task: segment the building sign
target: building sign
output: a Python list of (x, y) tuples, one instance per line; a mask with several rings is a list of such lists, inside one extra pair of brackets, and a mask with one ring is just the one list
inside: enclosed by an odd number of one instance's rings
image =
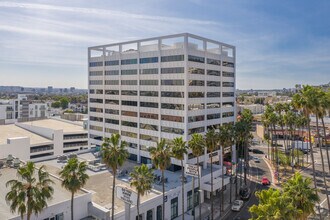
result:
[(191, 164), (186, 164), (185, 169), (185, 173), (186, 175), (198, 177), (198, 173), (200, 168), (200, 166)]
[(116, 194), (117, 198), (121, 199), (124, 202), (133, 205), (137, 205), (137, 193), (128, 188), (124, 186), (119, 186), (121, 185), (117, 186), (116, 187)]

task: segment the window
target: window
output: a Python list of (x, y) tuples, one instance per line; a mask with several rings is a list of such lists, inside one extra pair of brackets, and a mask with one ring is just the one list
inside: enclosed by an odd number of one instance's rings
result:
[(207, 75), (220, 76), (221, 76), (221, 72), (220, 71), (212, 70), (207, 70)]
[(105, 61), (105, 66), (112, 66), (119, 65), (119, 60), (114, 60), (110, 61)]
[(158, 61), (158, 57), (149, 57), (147, 58), (140, 58), (140, 64), (149, 63), (157, 63)]
[(219, 107), (221, 107), (220, 103), (207, 103), (207, 109), (221, 108)]
[(161, 92), (161, 97), (169, 97), (180, 98), (184, 98), (184, 92)]
[(225, 87), (234, 87), (234, 82), (222, 82), (222, 86)]
[(121, 85), (137, 85), (137, 80), (121, 80)]
[(103, 90), (98, 89), (97, 91), (96, 89), (96, 94), (103, 94)]
[(119, 85), (119, 80), (105, 80), (105, 85)]
[(150, 102), (140, 102), (140, 107), (145, 107), (154, 108), (158, 108), (158, 103)]
[(167, 121), (180, 122), (184, 122), (184, 117), (179, 116), (165, 115), (161, 115), (161, 120)]
[(205, 119), (204, 115), (199, 115), (197, 116), (192, 116), (188, 117), (188, 122), (193, 122), (204, 121), (204, 117)]
[(189, 86), (204, 86), (205, 85), (204, 81), (200, 80), (189, 80)]
[(117, 134), (119, 133), (119, 131), (114, 129), (109, 128), (105, 128), (105, 131), (106, 133)]
[(129, 111), (123, 111), (122, 109), (121, 114), (122, 115), (124, 116), (137, 117), (137, 112)]
[(90, 62), (89, 65), (90, 67), (94, 67), (103, 66), (103, 62), (101, 61), (99, 62)]
[(223, 92), (222, 95), (224, 97), (234, 97), (234, 92)]
[(105, 113), (110, 114), (119, 115), (119, 110), (109, 109), (105, 109)]
[(220, 97), (220, 92), (207, 92), (207, 97)]
[(223, 115), (222, 116), (223, 118), (230, 117), (234, 116), (234, 112), (226, 112), (221, 114)]
[(203, 98), (204, 96), (204, 92), (189, 92), (188, 95), (189, 98)]
[(119, 75), (119, 70), (106, 70), (105, 73), (105, 75)]
[(197, 74), (204, 75), (205, 74), (205, 70), (203, 69), (190, 67), (188, 71), (188, 73), (193, 74)]
[(205, 58), (203, 57), (196, 56), (190, 55), (188, 55), (188, 61), (196, 62), (203, 63), (205, 62)]
[(137, 138), (137, 134), (132, 132), (122, 131), (121, 130), (121, 135), (124, 136), (133, 138)]
[(119, 95), (119, 90), (105, 90), (105, 94), (110, 95)]
[(221, 61), (219, 60), (207, 58), (207, 64), (217, 65), (221, 66)]
[(119, 105), (119, 100), (105, 99), (105, 104)]
[(220, 87), (220, 81), (207, 81), (207, 86), (214, 87)]
[(105, 119), (105, 123), (114, 124), (119, 125), (119, 120), (111, 119)]
[(161, 62), (170, 62), (179, 61), (183, 61), (184, 59), (184, 55), (174, 55), (172, 56), (162, 56), (161, 58)]
[(223, 71), (222, 73), (223, 77), (234, 77), (234, 73), (233, 72), (229, 72)]
[(91, 76), (102, 76), (103, 75), (103, 71), (90, 71), (89, 74)]
[(207, 116), (207, 120), (218, 119), (220, 118), (220, 113), (215, 113), (217, 114), (208, 114)]
[(101, 80), (90, 80), (89, 83), (91, 85), (103, 85), (103, 81)]
[(196, 133), (201, 133), (205, 131), (205, 128), (203, 127), (196, 127), (198, 128), (193, 128), (188, 130), (188, 134), (190, 135)]
[(161, 108), (164, 109), (169, 109), (180, 110), (184, 110), (184, 105), (182, 104), (175, 104), (165, 103), (161, 103)]
[(158, 91), (140, 91), (140, 96), (147, 96), (158, 97)]
[(148, 113), (146, 113), (140, 112), (140, 118), (143, 118), (154, 119), (158, 120), (158, 114)]
[(176, 85), (184, 85), (184, 80), (161, 80), (161, 85), (175, 86)]
[(101, 108), (90, 107), (90, 112), (94, 112), (103, 113), (103, 109)]
[(174, 67), (172, 68), (161, 68), (161, 74), (165, 74), (180, 73), (184, 73), (184, 67)]
[(226, 102), (222, 103), (222, 106), (225, 107), (234, 107), (234, 102)]
[(131, 69), (129, 70), (121, 70), (121, 75), (137, 75), (137, 69)]
[(158, 137), (148, 135), (140, 134), (140, 139), (154, 142), (158, 142)]
[[(137, 149), (138, 145), (135, 143), (127, 142), (127, 146), (131, 148)], [(128, 159), (132, 160), (130, 156)], [(132, 159), (136, 161), (137, 161), (137, 157), (136, 159)], [(136, 133), (128, 132), (134, 134)], [(135, 138), (137, 138), (136, 136)]]
[(135, 101), (126, 101), (122, 100), (122, 105), (131, 106), (137, 106), (137, 102)]
[(122, 90), (121, 93), (121, 95), (136, 96), (137, 96), (137, 91), (135, 90)]
[[(192, 190), (191, 190), (187, 192), (187, 210), (189, 210), (193, 208), (193, 203)], [(195, 188), (194, 193), (194, 194), (195, 200), (194, 198), (195, 208), (199, 203), (199, 193), (198, 188)]]
[(171, 200), (171, 219), (173, 219), (177, 217), (178, 217), (178, 197), (177, 197)]
[(163, 126), (162, 125), (161, 130), (162, 132), (176, 134), (182, 135), (184, 134), (184, 130), (179, 128), (175, 128)]
[(157, 207), (157, 211), (156, 220), (162, 220), (162, 206), (160, 205), (158, 206)]
[(142, 129), (149, 130), (158, 131), (158, 126), (157, 125), (153, 125), (149, 124), (140, 123), (140, 128)]
[(124, 126), (133, 127), (137, 128), (137, 123), (135, 122), (125, 121), (121, 121), (121, 125)]
[(223, 61), (222, 64), (223, 66), (228, 67), (234, 67), (234, 63), (230, 62)]
[(143, 74), (141, 75), (146, 74), (158, 74), (158, 68), (153, 68), (149, 69), (140, 69), (140, 74)]
[(146, 220), (153, 220), (153, 210), (148, 210), (147, 213)]
[(101, 131), (102, 133), (103, 129), (103, 128), (99, 126), (96, 126), (90, 125), (89, 129), (90, 127), (90, 130)]
[(95, 94), (95, 90), (94, 89), (90, 89), (89, 92), (91, 94)]
[(202, 103), (200, 104), (189, 104), (188, 106), (188, 110), (200, 110), (204, 109), (204, 104)]
[(90, 98), (90, 103), (103, 103), (103, 99), (100, 99)]
[(158, 80), (140, 80), (140, 85), (158, 85)]
[(124, 65), (137, 64), (137, 59), (124, 59), (126, 60), (121, 60), (121, 65)]

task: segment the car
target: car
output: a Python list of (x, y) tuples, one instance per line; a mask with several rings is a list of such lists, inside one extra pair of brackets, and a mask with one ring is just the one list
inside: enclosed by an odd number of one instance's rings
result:
[(254, 157), (253, 160), (255, 163), (260, 163), (260, 159), (258, 157)]
[(263, 184), (261, 185), (270, 185), (271, 184), (270, 180), (266, 177), (262, 177), (261, 183)]
[(239, 194), (241, 199), (244, 200), (248, 200), (250, 198), (251, 192), (250, 188), (249, 188), (245, 185), (243, 185), (240, 189)]
[(264, 152), (258, 149), (252, 149), (252, 152), (256, 154), (264, 154)]
[(235, 200), (232, 205), (231, 208), (232, 211), (240, 211), (242, 207), (244, 202), (241, 200)]

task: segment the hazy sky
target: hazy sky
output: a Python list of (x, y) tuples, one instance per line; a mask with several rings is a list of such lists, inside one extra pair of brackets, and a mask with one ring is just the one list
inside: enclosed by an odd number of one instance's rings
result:
[(187, 32), (235, 45), (237, 52), (237, 88), (241, 89), (258, 88), (274, 88), (293, 87), (297, 83), (321, 84), (330, 82), (330, 0), (309, 1), (297, 0), (268, 1), (262, 0), (191, 0), (187, 1), (181, 0), (84, 0), (0, 1), (0, 85), (46, 86), (87, 88), (87, 47), (91, 46), (136, 39)]

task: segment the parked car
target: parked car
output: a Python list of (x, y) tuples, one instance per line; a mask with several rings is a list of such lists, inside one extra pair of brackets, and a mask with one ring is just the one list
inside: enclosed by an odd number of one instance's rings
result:
[(248, 200), (250, 198), (251, 192), (250, 188), (249, 188), (245, 185), (243, 185), (240, 189), (239, 194), (241, 199), (244, 200)]
[(258, 157), (254, 157), (253, 160), (255, 163), (260, 163), (260, 159)]
[(253, 149), (252, 152), (256, 154), (264, 154), (264, 152), (258, 149)]
[(234, 211), (240, 211), (242, 207), (244, 202), (241, 200), (235, 200), (232, 205), (231, 210)]
[(262, 177), (261, 183), (263, 184), (261, 185), (270, 185), (271, 184), (270, 180), (266, 177)]

